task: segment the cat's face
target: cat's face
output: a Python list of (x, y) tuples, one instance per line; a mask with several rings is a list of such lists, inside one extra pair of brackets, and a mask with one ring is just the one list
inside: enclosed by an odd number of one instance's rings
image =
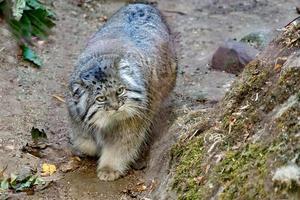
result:
[(72, 100), (69, 104), (69, 109), (71, 116), (88, 125), (95, 125), (101, 127), (105, 126), (110, 123), (112, 123), (131, 117), (141, 117), (144, 111), (146, 102), (146, 96), (144, 87), (138, 79), (141, 78), (136, 74), (135, 74), (128, 62), (124, 62), (111, 58), (105, 59), (101, 59), (93, 59), (84, 65), (85, 70), (81, 72), (76, 80), (71, 84)]

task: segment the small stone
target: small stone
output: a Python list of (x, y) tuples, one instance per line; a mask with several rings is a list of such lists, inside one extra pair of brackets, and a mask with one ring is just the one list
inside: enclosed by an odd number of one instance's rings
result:
[(75, 11), (71, 11), (71, 13), (73, 16), (77, 16), (79, 14)]
[(100, 22), (106, 22), (108, 18), (106, 17), (108, 16), (102, 16), (99, 18)]
[(277, 169), (272, 179), (272, 181), (277, 183), (280, 184), (284, 184), (289, 185), (293, 182), (295, 182), (299, 187), (300, 185), (300, 167), (297, 165), (293, 163), (293, 164), (288, 165)]
[(15, 58), (11, 56), (7, 56), (6, 59), (9, 64), (16, 64), (17, 62), (16, 58)]
[(213, 55), (211, 63), (211, 68), (216, 70), (223, 71), (228, 72), (226, 73), (238, 74), (242, 72), (245, 66), (246, 65), (255, 58), (255, 57), (259, 52), (259, 51), (252, 47), (244, 43), (231, 40), (229, 40), (219, 47)]
[(6, 148), (4, 149), (9, 150), (14, 150), (16, 148), (12, 145), (8, 145), (4, 147)]

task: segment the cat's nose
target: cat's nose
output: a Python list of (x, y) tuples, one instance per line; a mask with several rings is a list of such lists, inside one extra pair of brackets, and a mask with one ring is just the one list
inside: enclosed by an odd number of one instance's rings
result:
[(116, 112), (119, 108), (119, 104), (117, 103), (111, 103), (110, 107), (114, 110), (116, 110)]

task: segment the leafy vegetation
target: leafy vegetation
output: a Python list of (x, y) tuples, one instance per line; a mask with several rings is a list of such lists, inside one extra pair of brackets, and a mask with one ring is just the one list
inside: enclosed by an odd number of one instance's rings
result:
[(47, 136), (44, 130), (43, 129), (41, 130), (37, 129), (39, 128), (32, 127), (31, 132), (32, 139), (33, 141), (37, 141), (41, 139), (47, 139)]
[(33, 193), (34, 190), (36, 186), (45, 184), (45, 181), (41, 178), (36, 175), (27, 175), (25, 176), (12, 174), (8, 177), (0, 177), (0, 194), (2, 194), (0, 197), (3, 198), (5, 198), (5, 196), (3, 196), (5, 192), (22, 192)]
[(4, 19), (9, 26), (10, 30), (15, 37), (22, 50), (22, 55), (24, 59), (29, 61), (33, 63), (37, 66), (42, 66), (42, 61), (32, 49), (33, 43), (33, 38), (36, 38), (40, 40), (45, 40), (49, 35), (53, 26), (55, 26), (54, 19), (55, 19), (55, 15), (51, 10), (47, 8), (41, 3), (37, 0), (0, 0), (0, 14)]

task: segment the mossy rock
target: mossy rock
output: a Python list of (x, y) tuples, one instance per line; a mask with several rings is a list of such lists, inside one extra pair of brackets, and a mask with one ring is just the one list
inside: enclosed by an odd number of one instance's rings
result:
[[(217, 107), (214, 116), (215, 122), (205, 130), (201, 130), (201, 134), (186, 141), (181, 141), (172, 149), (173, 161), (172, 170), (174, 174), (173, 188), (177, 193), (179, 199), (264, 199), (294, 199), (300, 197), (300, 186), (296, 182), (292, 188), (275, 185), (272, 178), (276, 169), (290, 163), (300, 166), (300, 48), (300, 26), (295, 28), (295, 24), (290, 24), (255, 60), (248, 64), (243, 72)], [(191, 135), (197, 130), (196, 128), (189, 131), (186, 135)], [(196, 127), (200, 122), (196, 121), (192, 127)]]

